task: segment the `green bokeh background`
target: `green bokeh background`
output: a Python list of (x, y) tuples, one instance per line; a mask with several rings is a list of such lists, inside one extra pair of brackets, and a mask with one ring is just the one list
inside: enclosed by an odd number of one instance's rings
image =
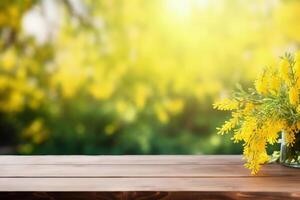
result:
[(300, 40), (300, 1), (293, 0), (255, 1), (232, 0), (228, 1), (206, 0), (110, 0), (96, 1), (86, 0), (68, 1), (2, 0), (0, 4), (0, 154), (242, 154), (241, 144), (232, 144), (231, 135), (220, 136), (216, 134), (216, 127), (220, 125), (229, 117), (229, 113), (212, 110), (212, 103), (217, 99), (228, 96), (237, 83), (249, 88), (260, 69), (266, 65), (277, 65), (278, 57), (287, 51), (292, 52), (297, 51)]

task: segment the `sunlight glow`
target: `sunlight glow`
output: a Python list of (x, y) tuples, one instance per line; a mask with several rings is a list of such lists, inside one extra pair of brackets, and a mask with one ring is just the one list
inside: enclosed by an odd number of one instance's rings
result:
[(171, 18), (179, 19), (180, 20), (184, 20), (190, 16), (194, 8), (195, 9), (202, 9), (207, 8), (208, 4), (209, 4), (209, 0), (166, 0), (164, 5), (167, 12), (167, 14), (169, 14)]
[(195, 3), (197, 7), (204, 8), (208, 6), (209, 2), (209, 0), (195, 0)]
[(190, 0), (166, 0), (165, 7), (166, 5), (166, 10), (172, 14), (174, 18), (175, 16), (182, 18), (188, 17), (190, 15), (192, 7), (192, 4)]

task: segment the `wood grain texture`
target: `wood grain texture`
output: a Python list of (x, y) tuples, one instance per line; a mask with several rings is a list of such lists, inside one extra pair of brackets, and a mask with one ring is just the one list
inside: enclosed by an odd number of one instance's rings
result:
[(242, 156), (236, 155), (208, 155), (210, 156), (204, 155), (147, 155), (140, 156), (136, 155), (116, 156), (100, 155), (102, 156), (55, 156), (51, 155), (39, 156), (15, 156), (5, 155), (0, 157), (0, 165), (23, 164), (37, 165), (48, 164), (62, 165), (67, 164), (79, 165), (84, 164), (92, 165), (97, 164), (119, 164), (117, 165), (126, 164), (166, 164), (183, 165), (187, 164), (200, 165), (226, 164), (227, 165), (235, 164), (240, 165), (243, 163)]
[(276, 164), (265, 165), (257, 176), (250, 175), (250, 171), (244, 168), (241, 156), (233, 156), (228, 156), (0, 156), (0, 199), (106, 199), (219, 199), (300, 199), (300, 170), (286, 167)]
[(247, 178), (0, 178), (0, 191), (103, 191), (180, 191), (230, 191), (253, 192), (300, 192), (300, 177), (294, 177), (284, 178), (280, 177), (251, 177)]
[[(250, 171), (241, 164), (239, 165), (223, 165), (225, 164), (213, 165), (209, 164), (205, 165), (194, 165), (186, 164), (188, 165), (152, 164), (127, 164), (117, 165), (119, 164), (91, 165), (86, 164), (80, 165), (74, 165), (70, 164), (60, 165), (20, 165), (0, 165), (0, 177), (55, 177), (89, 177), (93, 178), (106, 177), (176, 177), (249, 177)], [(300, 177), (300, 170), (297, 170), (279, 165), (268, 165), (263, 168), (257, 176), (268, 176), (275, 177), (282, 176), (287, 177), (296, 175)]]

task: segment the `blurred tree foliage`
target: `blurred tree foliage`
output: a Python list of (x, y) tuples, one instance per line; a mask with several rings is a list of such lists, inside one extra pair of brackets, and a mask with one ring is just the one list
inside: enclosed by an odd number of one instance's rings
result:
[(211, 104), (213, 99), (223, 96), (238, 82), (248, 85), (256, 75), (261, 66), (277, 64), (270, 61), (287, 50), (296, 50), (300, 41), (300, 2), (295, 0), (278, 1), (249, 1), (233, 0), (229, 1), (203, 0), (105, 0), (101, 1), (83, 0), (40, 1), (30, 0), (2, 0), (0, 6), (0, 153), (41, 154), (141, 154), (240, 153), (240, 148), (230, 143), (229, 138), (221, 138), (215, 135), (215, 129), (227, 116), (212, 110)]

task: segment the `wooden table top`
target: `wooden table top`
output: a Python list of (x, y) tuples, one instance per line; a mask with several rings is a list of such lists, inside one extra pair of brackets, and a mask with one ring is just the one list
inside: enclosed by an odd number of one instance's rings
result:
[(92, 191), (96, 192), (129, 191), (152, 191), (207, 192), (267, 192), (290, 193), (300, 197), (300, 169), (295, 169), (282, 166), (278, 164), (269, 164), (264, 166), (257, 176), (252, 176), (249, 170), (244, 168), (241, 156), (230, 155), (224, 156), (219, 155), (203, 156), (192, 156), (187, 156), (0, 156), (0, 191), (12, 192), (33, 191), (53, 191), (57, 192), (62, 191)]

